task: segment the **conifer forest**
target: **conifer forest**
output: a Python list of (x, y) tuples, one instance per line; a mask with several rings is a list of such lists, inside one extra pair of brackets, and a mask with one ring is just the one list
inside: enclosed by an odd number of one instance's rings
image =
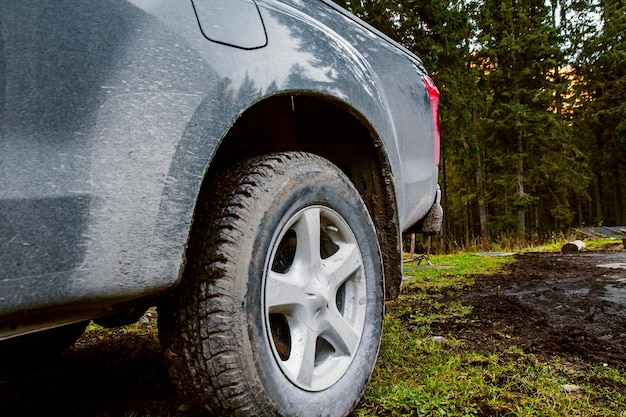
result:
[(626, 0), (338, 0), (339, 4), (401, 43), (420, 57), (441, 91), (441, 111), (442, 160), (439, 169), (445, 212), (443, 241), (459, 247), (511, 240), (536, 243), (579, 226), (626, 225)]

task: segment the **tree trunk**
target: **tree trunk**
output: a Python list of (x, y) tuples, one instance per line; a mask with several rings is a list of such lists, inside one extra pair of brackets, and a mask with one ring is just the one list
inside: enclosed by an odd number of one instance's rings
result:
[(614, 197), (614, 202), (613, 204), (615, 212), (614, 220), (616, 225), (620, 224), (620, 225), (624, 224), (625, 219), (623, 207), (622, 188), (620, 178), (620, 172), (617, 166), (614, 170), (614, 183), (613, 187), (614, 189), (613, 193)]
[[(525, 197), (524, 184), (525, 180), (524, 175), (523, 145), (522, 136), (521, 131), (518, 135), (518, 170), (517, 175), (518, 191), (518, 195), (520, 198), (520, 202), (523, 202)], [(518, 237), (521, 241), (525, 238), (526, 230), (526, 210), (525, 206), (519, 206), (518, 213)]]
[(489, 230), (487, 212), (488, 212), (485, 194), (484, 171), (482, 159), (483, 145), (482, 141), (478, 140), (478, 130), (475, 112), (473, 110), (472, 114), (474, 127), (474, 133), (478, 143), (478, 150), (476, 154), (476, 179), (479, 215), (481, 245), (483, 250), (487, 250), (488, 245), (491, 240)]
[(594, 193), (596, 218), (595, 219), (597, 224), (602, 224), (604, 220), (602, 202), (601, 180), (598, 174), (594, 182)]

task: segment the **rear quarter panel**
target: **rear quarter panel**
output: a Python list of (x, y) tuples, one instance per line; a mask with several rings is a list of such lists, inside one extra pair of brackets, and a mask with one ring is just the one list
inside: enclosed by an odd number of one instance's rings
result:
[(27, 2), (0, 1), (0, 118), (0, 334), (7, 331), (17, 314), (62, 306), (104, 315), (115, 303), (159, 292), (177, 283), (184, 261), (184, 251), (200, 185), (217, 147), (239, 115), (265, 97), (287, 92), (311, 92), (344, 101), (370, 123), (383, 143), (392, 172), (401, 226), (406, 227), (429, 210), (436, 189), (436, 171), (432, 159), (432, 123), (419, 63), (345, 15), (339, 15), (322, 1), (257, 1), (268, 40), (264, 47), (248, 50), (209, 41), (200, 32), (191, 1), (108, 0), (89, 2), (31, 0)]

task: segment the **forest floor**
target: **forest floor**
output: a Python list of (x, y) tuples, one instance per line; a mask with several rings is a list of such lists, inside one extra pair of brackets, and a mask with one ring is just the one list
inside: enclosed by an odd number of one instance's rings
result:
[[(619, 244), (596, 251), (564, 255), (560, 253), (529, 253), (516, 255), (516, 261), (495, 275), (476, 276), (473, 284), (455, 296), (474, 306), (467, 320), (436, 323), (441, 334), (452, 334), (467, 341), (478, 351), (494, 351), (495, 345), (504, 343), (518, 346), (538, 356), (552, 356), (626, 369), (626, 252)], [(139, 417), (144, 416), (187, 416), (186, 410), (176, 395), (170, 383), (156, 334), (156, 313), (153, 311), (143, 318), (141, 327), (113, 329), (90, 328), (75, 346), (54, 362), (10, 371), (0, 369), (0, 416), (29, 416), (33, 415), (102, 417), (109, 416)], [(508, 328), (506, 339), (501, 336), (501, 328)]]

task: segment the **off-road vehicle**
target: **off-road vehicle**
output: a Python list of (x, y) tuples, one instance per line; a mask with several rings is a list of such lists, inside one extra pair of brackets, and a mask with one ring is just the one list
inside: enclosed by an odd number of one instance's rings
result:
[(89, 319), (110, 326), (127, 324), (140, 317), (147, 307), (157, 305), (161, 340), (175, 385), (190, 406), (218, 415), (344, 416), (358, 403), (374, 365), (381, 335), (384, 301), (399, 295), (401, 280), (401, 235), (408, 231), (436, 233), (442, 221), (437, 175), (439, 158), (438, 92), (418, 58), (336, 5), (324, 0), (0, 0), (0, 338), (4, 349), (20, 345), (20, 354), (65, 348), (78, 337)]

